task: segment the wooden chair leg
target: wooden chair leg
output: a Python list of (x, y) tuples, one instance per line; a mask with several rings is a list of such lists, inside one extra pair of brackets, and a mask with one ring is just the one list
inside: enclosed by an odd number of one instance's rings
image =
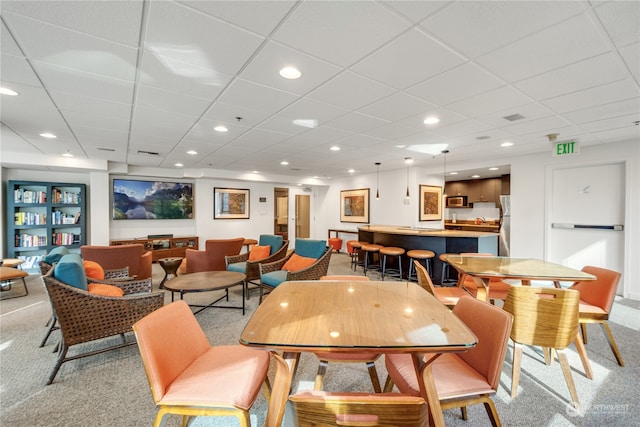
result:
[(484, 400), (483, 398), (483, 404), (491, 423), (493, 427), (501, 427), (500, 419), (495, 406), (492, 400), (486, 395)]
[(468, 417), (467, 408), (466, 406), (461, 406), (463, 407), (460, 407), (461, 412), (461, 416), (464, 421), (467, 421)]
[(374, 361), (368, 361), (366, 363), (375, 393), (380, 393), (382, 392), (377, 372)]
[(328, 367), (328, 362), (324, 360), (320, 360), (319, 363), (318, 369), (315, 380), (314, 386), (314, 390), (322, 390), (323, 388), (323, 380), (326, 373), (327, 365)]
[(589, 359), (580, 333), (578, 332), (574, 339), (574, 343), (581, 360), (587, 378), (591, 379), (593, 378), (593, 374)]
[(621, 367), (624, 367), (624, 363), (616, 343), (609, 326), (607, 322), (603, 320), (600, 324), (608, 340), (610, 347), (613, 352), (616, 359), (618, 363)]
[(384, 387), (383, 391), (384, 393), (388, 393), (392, 392), (394, 385), (393, 381), (390, 376), (387, 376)]
[(587, 336), (587, 332), (586, 323), (580, 323), (580, 327), (584, 344), (587, 344), (588, 340)]
[(517, 397), (518, 388), (523, 348), (522, 344), (514, 343), (513, 355), (512, 372), (512, 384), (511, 397), (513, 398)]
[(579, 408), (579, 401), (576, 388), (571, 374), (571, 369), (566, 352), (566, 348), (562, 350), (557, 350), (558, 358), (571, 396), (574, 407)]

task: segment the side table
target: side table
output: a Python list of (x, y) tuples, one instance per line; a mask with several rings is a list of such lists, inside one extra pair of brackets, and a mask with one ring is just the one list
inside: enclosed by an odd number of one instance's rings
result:
[(162, 258), (158, 259), (158, 262), (161, 266), (165, 272), (165, 274), (159, 286), (160, 290), (164, 288), (164, 283), (168, 280), (170, 275), (175, 277), (177, 275), (177, 271), (182, 262), (183, 258), (181, 257), (170, 257), (168, 258)]

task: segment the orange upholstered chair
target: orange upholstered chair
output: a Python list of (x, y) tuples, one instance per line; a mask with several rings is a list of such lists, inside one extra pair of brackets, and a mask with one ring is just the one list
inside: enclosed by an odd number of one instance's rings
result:
[[(513, 320), (513, 316), (500, 308), (479, 300), (470, 296), (462, 296), (452, 311), (471, 329), (478, 339), (478, 344), (471, 350), (461, 353), (445, 353), (432, 362), (432, 372), (442, 409), (461, 408), (463, 419), (467, 419), (466, 406), (483, 403), (492, 425), (500, 427), (500, 420), (494, 404), (490, 396), (497, 391)], [(390, 392), (394, 383), (402, 393), (419, 396), (419, 387), (411, 354), (386, 354), (385, 359), (388, 375), (384, 391)]]
[(186, 274), (190, 273), (206, 271), (226, 271), (226, 266), (225, 257), (239, 254), (243, 246), (244, 241), (243, 237), (229, 239), (209, 239), (205, 241), (205, 250), (186, 249)]
[(471, 295), (461, 287), (435, 287), (425, 267), (417, 260), (413, 260), (414, 266), (415, 267), (419, 285), (433, 295), (443, 304), (452, 309), (456, 305), (460, 298), (466, 295)]
[(161, 426), (165, 414), (182, 414), (184, 426), (188, 416), (235, 416), (242, 427), (250, 427), (249, 411), (255, 400), (263, 383), (268, 384), (267, 375), (270, 359), (268, 352), (237, 345), (211, 346), (202, 329), (185, 301), (177, 301), (157, 310), (135, 323), (133, 327), (155, 404), (160, 407), (154, 426)]
[(587, 344), (587, 334), (586, 325), (589, 323), (599, 323), (601, 326), (617, 361), (620, 366), (624, 366), (624, 363), (608, 324), (608, 318), (614, 300), (621, 274), (617, 272), (603, 268), (591, 266), (585, 266), (582, 271), (593, 275), (598, 278), (594, 281), (588, 281), (578, 282), (569, 288), (580, 292), (579, 313), (579, 321), (584, 343)]
[[(327, 352), (316, 352), (315, 354), (320, 361), (314, 385), (314, 390), (322, 390), (324, 378), (326, 371), (329, 362), (356, 363), (365, 363), (367, 367), (375, 393), (381, 393), (381, 388), (377, 372), (375, 365), (375, 361), (380, 357), (380, 353), (349, 353)], [(369, 277), (363, 276), (337, 275), (322, 276), (319, 280), (324, 281), (369, 281)]]
[(152, 251), (145, 251), (143, 244), (129, 244), (125, 245), (101, 246), (84, 245), (80, 248), (82, 260), (96, 261), (105, 270), (114, 270), (128, 267), (130, 276), (134, 276), (138, 279), (144, 279), (151, 278), (152, 274)]

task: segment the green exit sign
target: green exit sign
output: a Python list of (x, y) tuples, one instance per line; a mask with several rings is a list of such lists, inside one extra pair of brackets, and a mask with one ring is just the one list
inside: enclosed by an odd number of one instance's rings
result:
[(576, 155), (580, 153), (580, 147), (579, 142), (575, 140), (570, 140), (572, 141), (567, 141), (554, 143), (553, 148), (553, 156), (559, 156)]

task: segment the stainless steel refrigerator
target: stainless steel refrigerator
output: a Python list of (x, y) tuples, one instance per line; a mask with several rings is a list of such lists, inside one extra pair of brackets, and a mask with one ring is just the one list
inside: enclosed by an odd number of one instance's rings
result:
[(510, 195), (500, 195), (500, 218), (499, 241), (499, 245), (498, 252), (499, 256), (510, 256)]

